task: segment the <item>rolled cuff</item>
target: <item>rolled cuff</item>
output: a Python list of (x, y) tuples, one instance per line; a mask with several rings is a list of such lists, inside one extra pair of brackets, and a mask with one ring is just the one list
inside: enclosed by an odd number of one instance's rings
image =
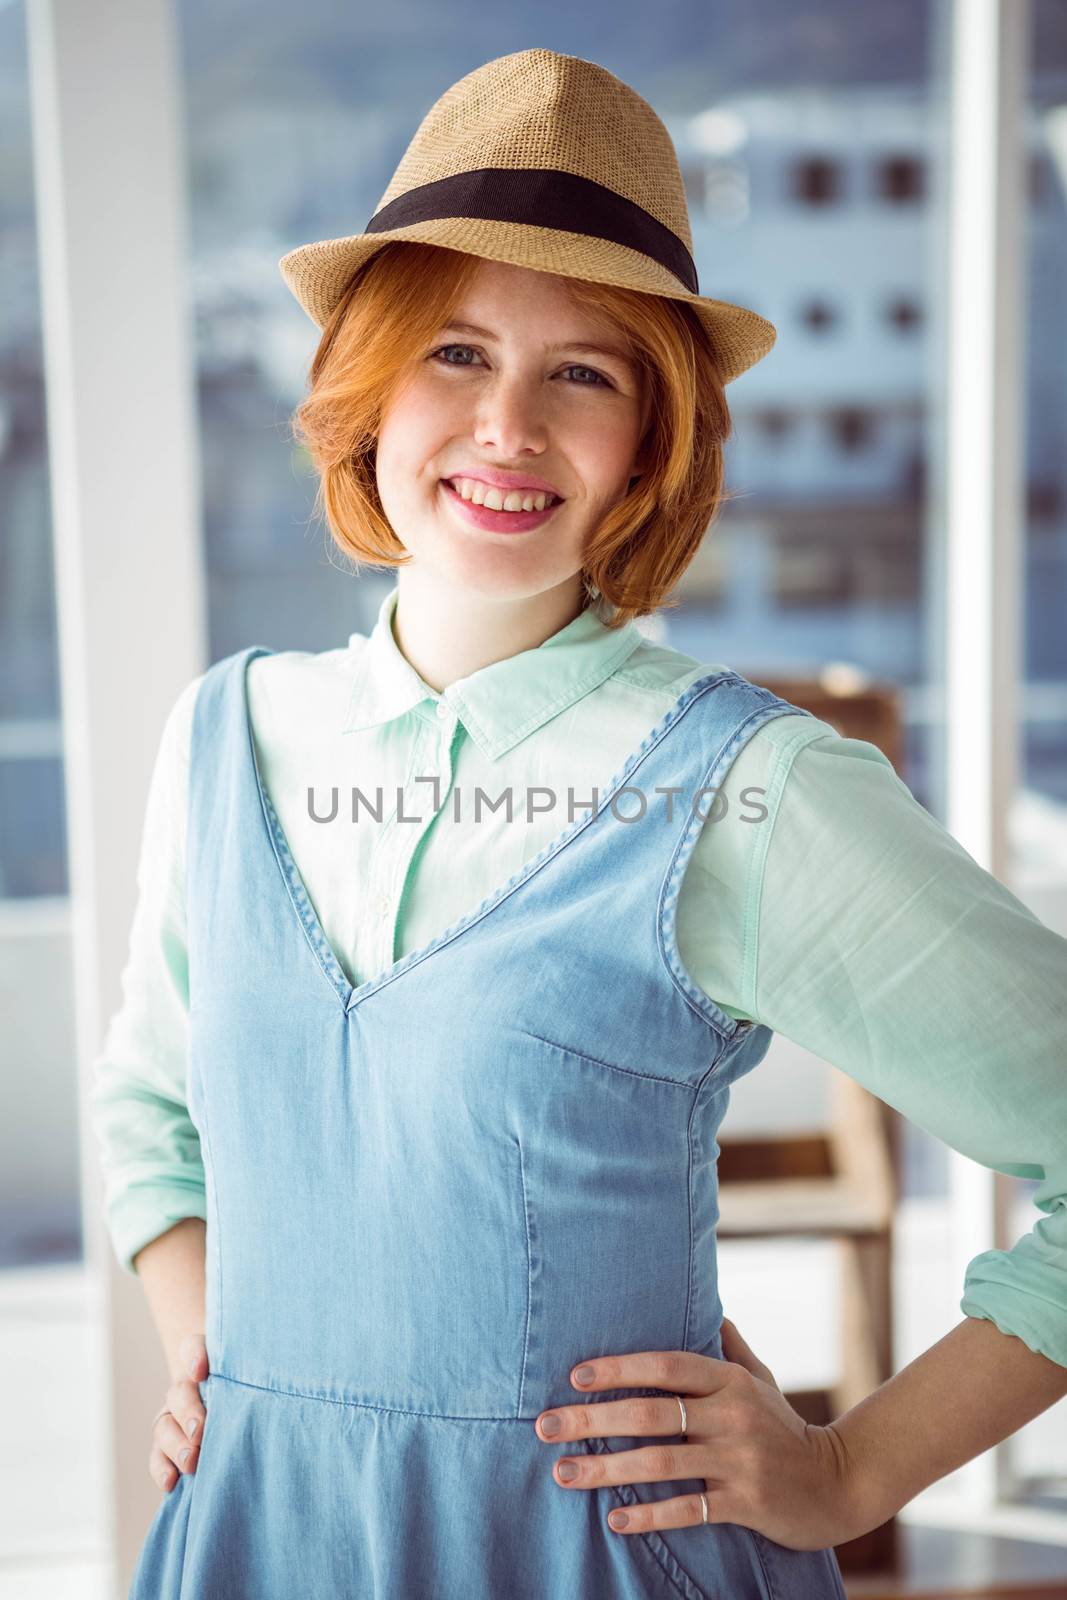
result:
[(975, 1257), (967, 1266), (960, 1308), (966, 1315), (992, 1320), (1002, 1332), (1017, 1336), (1031, 1349), (1067, 1368), (1067, 1209), (1061, 1204), (1052, 1215), (1043, 1218), (1009, 1250), (990, 1250)]
[(114, 1251), (121, 1267), (133, 1276), (139, 1276), (132, 1260), (141, 1248), (187, 1217), (196, 1217), (207, 1222), (206, 1196), (203, 1184), (184, 1183), (163, 1185), (140, 1185), (127, 1189), (111, 1203), (106, 1212), (107, 1227)]

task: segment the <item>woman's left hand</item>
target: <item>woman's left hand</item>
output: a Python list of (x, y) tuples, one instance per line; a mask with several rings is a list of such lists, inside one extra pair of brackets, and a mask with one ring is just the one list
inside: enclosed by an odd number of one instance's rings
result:
[[(593, 1371), (590, 1380), (571, 1385), (586, 1392), (634, 1386), (668, 1390), (663, 1397), (642, 1396), (587, 1405), (564, 1406), (542, 1414), (534, 1423), (538, 1437), (552, 1444), (593, 1437), (661, 1435), (658, 1441), (638, 1450), (563, 1456), (555, 1463), (556, 1481), (568, 1489), (589, 1489), (611, 1484), (694, 1478), (704, 1479), (709, 1521), (739, 1523), (787, 1547), (806, 1551), (836, 1545), (867, 1530), (857, 1508), (858, 1493), (841, 1442), (834, 1429), (805, 1422), (785, 1399), (770, 1370), (755, 1356), (732, 1323), (724, 1319), (722, 1326), (723, 1360), (684, 1351), (659, 1351), (600, 1357), (580, 1365)], [(613, 1510), (607, 1525), (626, 1534), (703, 1523), (700, 1495), (694, 1494)], [(686, 1440), (662, 1437), (681, 1434), (681, 1415), (674, 1393), (681, 1394), (687, 1410)], [(569, 1461), (578, 1471), (568, 1482), (559, 1473)], [(548, 1418), (558, 1418), (560, 1426), (555, 1434), (544, 1430)], [(616, 1527), (625, 1514), (625, 1529)]]

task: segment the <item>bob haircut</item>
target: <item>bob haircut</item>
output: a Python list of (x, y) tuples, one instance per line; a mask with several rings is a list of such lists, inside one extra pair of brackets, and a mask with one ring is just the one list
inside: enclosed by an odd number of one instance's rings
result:
[[(631, 479), (628, 493), (605, 515), (587, 542), (582, 568), (586, 608), (600, 597), (599, 614), (610, 629), (663, 608), (724, 501), (724, 446), (732, 427), (717, 357), (701, 321), (685, 302), (581, 279), (567, 279), (575, 303), (624, 333), (642, 375), (645, 474)], [(454, 312), (482, 257), (416, 241), (390, 241), (360, 266), (327, 321), (310, 368), (308, 395), (292, 414), (293, 435), (304, 444), (320, 479), (313, 511), (324, 516), (336, 546), (358, 564), (397, 568), (411, 559), (386, 518), (377, 490), (375, 463), (377, 432), (394, 394)]]

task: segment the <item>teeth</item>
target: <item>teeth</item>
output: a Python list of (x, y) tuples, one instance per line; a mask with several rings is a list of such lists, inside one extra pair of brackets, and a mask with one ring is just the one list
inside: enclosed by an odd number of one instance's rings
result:
[(554, 495), (526, 490), (505, 492), (487, 485), (477, 480), (457, 479), (450, 481), (452, 487), (464, 500), (493, 510), (513, 512), (542, 510), (558, 498)]

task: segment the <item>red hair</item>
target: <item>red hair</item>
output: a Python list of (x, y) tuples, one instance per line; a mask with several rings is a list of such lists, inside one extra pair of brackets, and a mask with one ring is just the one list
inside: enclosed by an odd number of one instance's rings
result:
[[(581, 279), (567, 279), (575, 303), (601, 319), (610, 319), (627, 339), (643, 377), (645, 470), (589, 537), (582, 568), (589, 603), (598, 591), (615, 613), (602, 612), (611, 629), (663, 608), (724, 501), (724, 445), (731, 432), (731, 420), (713, 344), (698, 317), (685, 302)], [(483, 258), (417, 241), (389, 241), (358, 269), (325, 326), (310, 368), (308, 395), (292, 415), (294, 433), (304, 444), (320, 479), (314, 509), (326, 519), (333, 540), (354, 562), (396, 568), (411, 559), (386, 518), (375, 483), (375, 453), (379, 425), (401, 380), (454, 313)]]

